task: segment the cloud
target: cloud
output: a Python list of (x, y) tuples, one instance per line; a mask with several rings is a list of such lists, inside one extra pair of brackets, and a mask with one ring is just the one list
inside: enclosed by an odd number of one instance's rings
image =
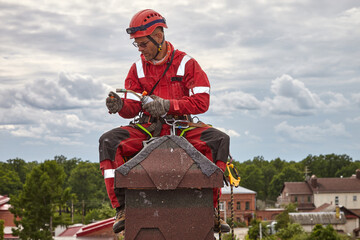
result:
[(230, 129), (227, 129), (219, 127), (214, 127), (217, 129), (225, 133), (231, 137), (240, 137), (240, 134), (234, 130)]
[(99, 106), (103, 96), (108, 88), (107, 86), (91, 78), (91, 77), (78, 74), (72, 74), (60, 73), (58, 79), (53, 80), (41, 79), (31, 81), (19, 87), (13, 88), (9, 87), (0, 90), (1, 97), (0, 100), (0, 107), (5, 108), (13, 108), (17, 106), (27, 106), (40, 109), (49, 110), (64, 110), (84, 108), (95, 108)]
[(275, 132), (285, 139), (292, 141), (299, 142), (307, 143), (318, 142), (323, 141), (330, 137), (349, 137), (350, 135), (346, 130), (344, 125), (341, 123), (333, 123), (328, 120), (323, 123), (319, 125), (305, 125), (293, 126), (288, 124), (286, 120), (274, 127)]
[[(44, 79), (31, 81), (19, 87), (9, 87), (0, 90), (0, 131), (7, 131), (12, 135), (16, 137), (37, 139), (37, 141), (53, 141), (62, 144), (76, 144), (80, 143), (78, 139), (84, 134), (90, 133), (90, 131), (102, 129), (108, 126), (105, 108), (104, 99), (110, 87), (88, 76), (79, 74), (60, 73), (57, 79), (50, 80)], [(99, 113), (104, 113), (102, 118), (99, 118)]]
[[(288, 75), (285, 74), (272, 81), (270, 91), (273, 96), (271, 97), (265, 97), (262, 101), (250, 93), (245, 93), (241, 91), (219, 91), (215, 92), (211, 99), (211, 112), (218, 114), (230, 114), (236, 111), (241, 111), (245, 112), (254, 111), (260, 111), (262, 115), (270, 115), (306, 116), (315, 115), (324, 112), (329, 112), (348, 107), (350, 103), (343, 94), (340, 93), (328, 92), (317, 94), (311, 91), (302, 81), (295, 79)], [(359, 95), (353, 95), (353, 99), (360, 99)]]

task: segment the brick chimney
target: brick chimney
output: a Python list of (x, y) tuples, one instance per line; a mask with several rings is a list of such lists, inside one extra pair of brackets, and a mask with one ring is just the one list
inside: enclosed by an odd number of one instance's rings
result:
[(360, 180), (360, 169), (357, 169), (356, 172), (356, 178)]
[(317, 186), (317, 177), (314, 175), (312, 175), (310, 179), (310, 183), (312, 187), (312, 188), (316, 188)]

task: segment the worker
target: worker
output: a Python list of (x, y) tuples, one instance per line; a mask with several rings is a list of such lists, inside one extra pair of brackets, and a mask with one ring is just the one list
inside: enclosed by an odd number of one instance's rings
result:
[[(176, 50), (170, 42), (165, 40), (164, 29), (168, 27), (165, 18), (156, 11), (149, 9), (145, 9), (135, 14), (131, 20), (130, 25), (126, 31), (134, 41), (133, 44), (141, 54), (140, 59), (132, 65), (125, 80), (125, 89), (141, 94), (146, 92), (150, 95), (141, 99), (127, 91), (122, 98), (114, 92), (110, 92), (106, 100), (106, 105), (110, 114), (118, 114), (122, 117), (128, 119), (135, 118), (129, 125), (115, 128), (105, 133), (99, 138), (100, 167), (104, 177), (108, 195), (112, 205), (116, 210), (115, 222), (113, 228), (115, 234), (125, 229), (125, 194), (118, 189), (114, 189), (114, 170), (140, 151), (143, 147), (143, 141), (155, 136), (169, 135), (171, 127), (164, 121), (179, 120), (185, 120), (192, 121), (192, 115), (200, 114), (208, 111), (210, 99), (210, 85), (207, 76), (196, 60), (180, 50)], [(214, 128), (204, 124), (190, 129), (182, 134), (194, 147), (224, 171), (229, 153), (229, 144), (230, 140), (228, 135)], [(229, 232), (230, 228), (225, 221), (220, 220), (220, 230), (216, 216), (214, 218), (215, 231)], [(218, 190), (214, 188), (214, 207), (216, 207)]]

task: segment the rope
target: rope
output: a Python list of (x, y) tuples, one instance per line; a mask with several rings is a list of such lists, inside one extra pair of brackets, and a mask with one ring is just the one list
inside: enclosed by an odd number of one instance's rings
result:
[(233, 222), (234, 214), (234, 205), (233, 190), (233, 185), (229, 185), (231, 186), (231, 224), (230, 222), (231, 226), (231, 230), (232, 240), (234, 240), (234, 220)]
[(219, 236), (219, 240), (221, 240), (222, 239), (221, 232), (220, 214), (220, 188), (218, 189), (217, 200), (217, 218), (218, 224), (219, 234), (218, 232)]

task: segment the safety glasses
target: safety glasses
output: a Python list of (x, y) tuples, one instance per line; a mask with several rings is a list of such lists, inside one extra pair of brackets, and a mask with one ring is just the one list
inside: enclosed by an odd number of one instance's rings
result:
[(134, 45), (132, 46), (135, 46), (136, 48), (143, 47), (141, 48), (146, 48), (147, 45), (150, 41), (138, 43), (134, 41), (132, 44)]

